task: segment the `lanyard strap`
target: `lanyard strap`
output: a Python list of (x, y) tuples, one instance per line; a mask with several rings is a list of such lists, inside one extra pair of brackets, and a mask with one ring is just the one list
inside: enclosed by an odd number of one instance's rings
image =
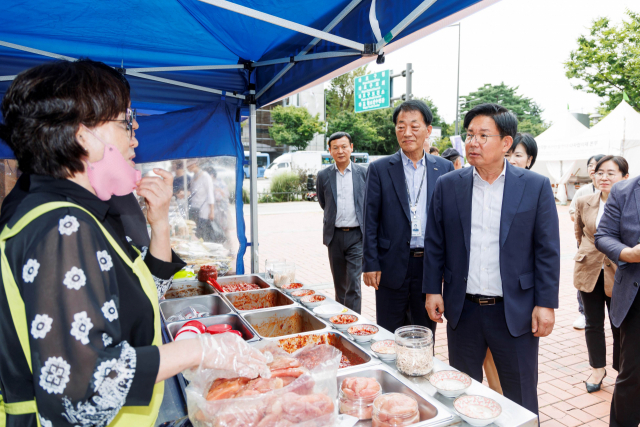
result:
[(408, 195), (409, 207), (414, 215), (414, 217), (417, 210), (415, 207), (417, 207), (420, 197), (426, 174), (426, 156), (423, 150), (423, 159), (425, 160), (423, 166), (424, 170), (419, 189), (416, 199), (415, 204), (412, 204), (410, 192), (406, 177), (406, 173), (405, 176), (405, 183), (407, 190)]

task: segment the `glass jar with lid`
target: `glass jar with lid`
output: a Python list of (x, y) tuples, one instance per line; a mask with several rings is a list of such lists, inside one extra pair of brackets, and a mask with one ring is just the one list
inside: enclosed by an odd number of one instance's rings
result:
[(397, 329), (394, 333), (396, 354), (396, 367), (402, 373), (409, 376), (423, 376), (431, 372), (433, 368), (433, 333), (429, 328), (417, 325), (409, 325)]

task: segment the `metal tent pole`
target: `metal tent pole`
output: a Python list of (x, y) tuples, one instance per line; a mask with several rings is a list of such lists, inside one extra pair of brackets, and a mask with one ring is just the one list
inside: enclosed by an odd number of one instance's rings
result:
[[(253, 99), (250, 105), (250, 115), (249, 119), (250, 133), (250, 210), (251, 232), (251, 272), (255, 274), (259, 272), (258, 236), (258, 213), (257, 174), (257, 145), (256, 122), (256, 103)], [(255, 90), (251, 90), (250, 94), (255, 96)]]

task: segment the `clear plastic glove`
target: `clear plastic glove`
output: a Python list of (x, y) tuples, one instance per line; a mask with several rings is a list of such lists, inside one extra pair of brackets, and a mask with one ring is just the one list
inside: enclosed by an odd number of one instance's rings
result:
[(204, 334), (198, 335), (203, 351), (199, 370), (206, 369), (210, 369), (220, 371), (226, 371), (230, 374), (228, 378), (238, 377), (255, 378), (259, 376), (266, 378), (270, 378), (271, 373), (267, 364), (273, 362), (273, 356), (268, 352), (264, 353), (252, 347), (237, 335), (230, 333), (225, 333), (216, 335)]

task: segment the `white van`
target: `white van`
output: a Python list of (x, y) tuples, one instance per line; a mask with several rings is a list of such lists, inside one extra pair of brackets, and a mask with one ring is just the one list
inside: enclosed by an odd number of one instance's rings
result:
[(289, 172), (293, 170), (304, 170), (311, 174), (316, 174), (322, 168), (322, 155), (327, 153), (326, 152), (316, 151), (296, 151), (298, 152), (286, 153), (276, 158), (266, 170), (264, 174), (265, 178), (271, 178), (277, 174), (284, 172)]

